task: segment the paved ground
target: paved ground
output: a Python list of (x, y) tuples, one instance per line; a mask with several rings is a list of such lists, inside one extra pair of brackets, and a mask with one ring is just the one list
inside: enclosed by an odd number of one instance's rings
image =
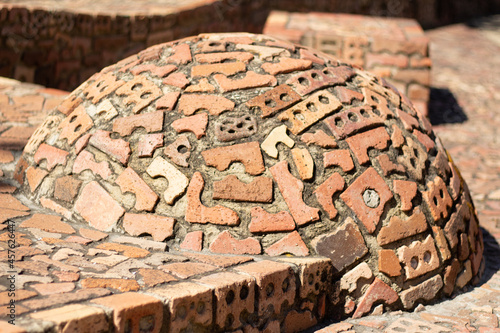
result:
[[(497, 133), (500, 120), (496, 106), (500, 100), (500, 26), (498, 17), (476, 22), (475, 27), (462, 24), (435, 29), (427, 32), (432, 41), (431, 54), (433, 61), (433, 87), (430, 118), (436, 125), (435, 129), (458, 166), (472, 193), (483, 229), (486, 246), (485, 251), (487, 267), (483, 278), (475, 289), (433, 306), (420, 307), (415, 313), (404, 313), (400, 312), (368, 317), (315, 328), (315, 332), (340, 332), (348, 330), (361, 332), (499, 332), (500, 296), (500, 137)], [(4, 140), (3, 148), (14, 149), (13, 155), (0, 147), (0, 169), (4, 174), (4, 180), (12, 177), (15, 158), (20, 156), (19, 147), (26, 132), (13, 130), (9, 133), (14, 139)], [(25, 127), (27, 119), (2, 119), (3, 125)], [(57, 96), (57, 91), (42, 91), (48, 94), (41, 103), (50, 103), (50, 94)], [(1, 185), (1, 192), (10, 192), (9, 185)], [(0, 89), (13, 90), (12, 86), (4, 84)], [(15, 142), (16, 146), (8, 146), (5, 142)]]
[(498, 109), (500, 95), (500, 17), (493, 17), (468, 24), (460, 24), (427, 31), (427, 35), (431, 38), (431, 56), (433, 60), (433, 90), (431, 94), (430, 116), (436, 132), (459, 168), (471, 191), (483, 230), (485, 243), (486, 269), (485, 274), (477, 287), (468, 292), (435, 305), (423, 307), (414, 313), (403, 313), (399, 312), (353, 320), (348, 320), (340, 324), (320, 327), (310, 331), (325, 333), (342, 332), (350, 330), (360, 332), (499, 332), (500, 302), (500, 137), (500, 115)]

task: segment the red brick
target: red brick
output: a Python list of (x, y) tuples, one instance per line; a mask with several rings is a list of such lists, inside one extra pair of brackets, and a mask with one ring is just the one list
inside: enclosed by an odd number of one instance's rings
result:
[(108, 234), (100, 232), (100, 231), (83, 228), (80, 228), (79, 231), (80, 235), (86, 238), (90, 239), (94, 241), (99, 241), (109, 236), (108, 235)]
[(313, 177), (314, 173), (314, 161), (309, 151), (305, 148), (295, 148), (291, 150), (293, 160), (298, 172), (301, 179), (304, 180), (309, 180)]
[[(7, 321), (0, 320), (0, 330), (5, 333), (28, 333), (28, 331), (24, 328), (23, 328), (16, 324), (17, 325), (13, 325)], [(18, 310), (17, 314), (20, 315), (19, 311)]]
[(92, 181), (84, 186), (78, 199), (76, 200), (74, 208), (91, 226), (99, 230), (104, 231), (110, 229), (115, 226), (118, 221), (125, 211), (111, 196), (108, 192), (95, 181)]
[(199, 65), (193, 66), (191, 69), (191, 77), (207, 77), (215, 73), (220, 73), (229, 76), (233, 75), (240, 72), (244, 72), (246, 69), (245, 63), (238, 61), (234, 62), (224, 63), (218, 63)]
[(58, 128), (61, 130), (59, 137), (59, 140), (66, 139), (69, 145), (71, 145), (80, 137), (86, 133), (92, 128), (94, 124), (92, 120), (85, 110), (85, 108), (81, 105), (80, 105), (72, 112), (60, 123)]
[(316, 325), (318, 320), (314, 316), (311, 311), (307, 310), (303, 312), (299, 312), (295, 310), (291, 310), (287, 315), (285, 319), (283, 324), (284, 328), (283, 332), (291, 333), (296, 332), (301, 332)]
[(158, 200), (158, 196), (144, 181), (132, 168), (128, 167), (116, 178), (115, 183), (118, 184), (122, 192), (123, 193), (130, 192), (134, 194), (136, 199), (134, 208), (139, 211), (143, 210), (148, 211), (152, 211), (155, 205)]
[(400, 262), (404, 265), (406, 275), (406, 279), (413, 279), (439, 267), (440, 262), (434, 243), (432, 236), (428, 235), (424, 241), (414, 241), (408, 246), (402, 246), (397, 251)]
[[(144, 76), (138, 75), (131, 80), (122, 85), (115, 91), (116, 95), (120, 96), (124, 96), (121, 102), (124, 107), (128, 107), (132, 104), (132, 112), (137, 113), (139, 112), (155, 100), (163, 95), (162, 90)], [(141, 87), (136, 90), (135, 87)]]
[(319, 236), (312, 240), (311, 246), (315, 249), (317, 254), (331, 259), (335, 272), (341, 272), (348, 266), (352, 264), (369, 252), (362, 235), (358, 227), (351, 218), (347, 218), (345, 224), (333, 232)]
[(353, 102), (352, 101), (358, 99), (356, 100), (362, 101), (364, 98), (363, 94), (359, 92), (349, 89), (346, 88), (342, 86), (338, 86), (334, 88), (340, 101), (345, 104), (349, 104)]
[(418, 300), (425, 300), (429, 301), (435, 298), (436, 294), (440, 291), (443, 286), (443, 281), (440, 275), (435, 275), (434, 277), (430, 278), (423, 282), (415, 286), (413, 286), (405, 290), (401, 291), (400, 296), (403, 306), (407, 309), (411, 309)]
[(421, 211), (418, 207), (414, 211), (414, 212), (407, 220), (403, 220), (400, 216), (392, 216), (388, 224), (381, 229), (377, 237), (378, 245), (386, 245), (391, 243), (423, 232), (427, 230), (428, 226), (425, 215)]
[(136, 66), (135, 66), (130, 69), (130, 72), (135, 75), (138, 75), (145, 72), (150, 72), (151, 74), (160, 78), (162, 78), (176, 70), (177, 70), (177, 67), (173, 65), (158, 66), (155, 64), (141, 64)]
[(297, 256), (309, 256), (309, 251), (306, 245), (297, 231), (293, 231), (278, 241), (269, 246), (265, 251), (268, 255), (273, 256), (277, 256), (285, 254), (291, 254)]
[(189, 167), (188, 159), (191, 154), (191, 149), (192, 147), (189, 140), (187, 136), (183, 134), (178, 136), (175, 141), (166, 146), (163, 151), (164, 155), (168, 157), (177, 165), (184, 167)]
[(225, 230), (218, 235), (212, 242), (209, 247), (210, 251), (214, 253), (242, 254), (261, 254), (261, 246), (258, 240), (254, 238), (250, 237), (240, 240), (233, 237), (229, 232), (230, 231)]
[(54, 271), (53, 270), (52, 275), (56, 276), (59, 282), (74, 282), (79, 280), (80, 275), (79, 273), (71, 272), (58, 271)]
[(26, 178), (28, 182), (31, 192), (34, 192), (42, 182), (44, 178), (48, 175), (48, 172), (40, 168), (35, 168), (37, 167), (30, 166), (26, 171)]
[(112, 174), (112, 172), (107, 161), (96, 162), (95, 158), (90, 152), (86, 151), (81, 151), (83, 152), (79, 153), (74, 162), (72, 172), (77, 175), (85, 170), (90, 170), (95, 174), (100, 176), (104, 179), (108, 179)]
[(455, 165), (451, 162), (449, 162), (449, 168), (451, 169), (450, 184), (450, 193), (451, 195), (453, 200), (457, 200), (460, 193), (461, 185), (461, 177)]
[(368, 105), (364, 105), (357, 107), (353, 107), (347, 108), (326, 118), (324, 122), (337, 139), (343, 139), (353, 134), (365, 129), (369, 129), (384, 124), (384, 116), (376, 109)]
[(61, 221), (61, 217), (54, 215), (49, 215), (36, 213), (30, 218), (21, 223), (18, 227), (25, 228), (37, 228), (49, 232), (69, 234), (75, 233), (75, 230), (70, 225), (66, 223)]
[(87, 245), (93, 241), (89, 239), (88, 239), (78, 236), (70, 236), (65, 239), (66, 242), (75, 243), (86, 245)]
[(321, 130), (317, 130), (316, 132), (312, 133), (304, 133), (301, 137), (301, 141), (305, 142), (308, 145), (315, 144), (323, 148), (336, 148), (337, 144), (334, 138), (328, 135), (323, 131)]
[(404, 174), (405, 170), (406, 169), (402, 166), (404, 165), (397, 164), (392, 161), (391, 160), (388, 154), (382, 154), (378, 156), (377, 155), (376, 159), (382, 170), (384, 175), (386, 177), (393, 173), (399, 172)]
[(113, 243), (102, 243), (94, 247), (97, 249), (120, 252), (125, 256), (129, 257), (130, 258), (143, 258), (150, 254), (150, 252), (146, 250), (137, 247), (119, 244)]
[(140, 289), (140, 287), (136, 280), (119, 279), (107, 278), (109, 279), (99, 278), (89, 278), (81, 280), (81, 284), (82, 288), (99, 288), (114, 289), (118, 290), (122, 292), (132, 291), (136, 291)]
[(215, 181), (213, 184), (213, 199), (223, 199), (235, 201), (258, 202), (271, 203), (273, 198), (273, 190), (272, 179), (267, 177), (257, 177), (249, 184), (242, 182), (234, 175), (229, 175), (221, 181)]
[(17, 289), (14, 296), (9, 296), (10, 291), (8, 291), (0, 292), (0, 305), (4, 306), (9, 304), (11, 299), (12, 299), (16, 302), (17, 302), (37, 296), (36, 292), (23, 289)]
[(156, 109), (160, 110), (163, 109), (169, 110), (173, 110), (176, 103), (180, 95), (180, 92), (171, 92), (167, 93), (163, 96), (156, 100)]
[(179, 245), (180, 249), (184, 250), (188, 250), (200, 252), (202, 250), (203, 244), (203, 231), (193, 231), (188, 233), (187, 233), (182, 243)]
[(167, 320), (168, 325), (166, 329), (170, 332), (194, 331), (198, 327), (210, 327), (213, 321), (213, 288), (199, 284), (188, 282), (182, 282), (177, 284), (158, 287), (149, 290), (150, 292), (166, 299), (166, 306), (169, 313)]
[(182, 279), (186, 279), (190, 277), (212, 271), (217, 269), (217, 267), (213, 265), (203, 263), (187, 262), (181, 262), (177, 263), (171, 263), (157, 267)]
[(187, 78), (185, 74), (181, 73), (174, 73), (169, 75), (161, 82), (165, 85), (168, 85), (177, 87), (182, 89), (183, 88), (184, 88), (191, 83), (190, 82)]
[(402, 122), (406, 130), (410, 131), (415, 128), (419, 128), (419, 124), (417, 119), (406, 112), (399, 109), (396, 109), (398, 116)]
[(139, 268), (138, 273), (142, 276), (145, 286), (150, 287), (156, 286), (156, 285), (165, 283), (178, 280), (176, 278), (169, 274), (158, 270), (157, 269), (153, 269)]
[(381, 128), (374, 129), (367, 132), (361, 133), (346, 139), (349, 146), (360, 164), (364, 164), (369, 162), (368, 149), (373, 148), (380, 150), (387, 148), (389, 139), (390, 140), (389, 136), (384, 128), (380, 127)]
[(189, 131), (195, 134), (196, 138), (199, 139), (206, 134), (206, 130), (208, 123), (208, 114), (203, 112), (192, 116), (179, 119), (172, 122), (171, 125), (176, 131), (178, 133)]
[(187, 192), (187, 204), (185, 217), (186, 221), (193, 223), (210, 223), (222, 225), (239, 225), (240, 220), (236, 212), (228, 208), (218, 205), (214, 207), (207, 207), (202, 204), (201, 199), (201, 193), (203, 190), (205, 183), (200, 173), (196, 171), (191, 180)]
[(245, 138), (250, 136), (256, 133), (258, 128), (257, 123), (257, 118), (251, 115), (245, 115), (240, 117), (233, 117), (229, 116), (218, 120), (215, 124), (215, 134), (218, 140), (222, 142), (227, 142), (236, 140), (241, 138)]
[(286, 83), (293, 86), (294, 90), (302, 96), (304, 96), (323, 87), (339, 84), (343, 84), (344, 82), (355, 74), (352, 68), (345, 66), (340, 66), (338, 67), (327, 67), (322, 70), (317, 69), (313, 69), (300, 73), (289, 78)]
[(401, 267), (398, 258), (393, 250), (381, 249), (378, 253), (378, 267), (379, 271), (391, 277), (401, 276)]
[(415, 129), (414, 128), (413, 133), (421, 144), (424, 145), (427, 151), (428, 152), (435, 147), (435, 143), (434, 142), (430, 137), (423, 133)]
[(146, 134), (141, 136), (138, 143), (137, 149), (137, 153), (139, 157), (152, 157), (156, 149), (163, 146), (164, 133), (156, 133), (154, 134)]
[[(423, 332), (421, 331), (430, 332), (437, 332), (450, 331), (446, 326), (440, 326), (433, 324), (426, 320), (426, 321), (417, 320), (405, 317), (403, 318), (399, 318), (386, 328), (386, 332)], [(416, 331), (418, 327), (419, 331)]]
[(242, 325), (241, 319), (244, 315), (254, 313), (255, 299), (255, 281), (251, 277), (230, 272), (222, 272), (203, 277), (195, 281), (210, 286), (214, 291), (215, 311), (215, 323), (218, 327), (226, 330), (235, 329)]
[(56, 283), (36, 284), (32, 284), (30, 287), (37, 291), (40, 295), (49, 295), (53, 294), (64, 293), (72, 291), (75, 287), (75, 284), (71, 282), (65, 282), (61, 283)]
[(278, 213), (273, 214), (266, 212), (263, 208), (259, 207), (253, 207), (251, 210), (251, 221), (248, 228), (250, 232), (255, 233), (279, 232), (286, 231), (291, 231), (295, 229), (295, 223), (292, 217), (289, 213), (285, 211), (281, 211)]
[(200, 78), (198, 84), (192, 84), (184, 90), (187, 93), (214, 93), (216, 90), (215, 86), (214, 86), (210, 83), (209, 82), (207, 78)]
[(394, 54), (396, 55), (384, 53), (379, 54), (369, 53), (366, 56), (366, 68), (372, 68), (378, 65), (393, 66), (401, 68), (404, 68), (408, 66), (409, 62), (408, 56), (400, 54)]
[(30, 210), (27, 206), (23, 205), (20, 201), (10, 194), (6, 194), (0, 193), (0, 207), (3, 208), (20, 211), (30, 211)]
[(404, 144), (404, 137), (403, 137), (401, 129), (396, 125), (393, 125), (392, 127), (393, 131), (391, 135), (391, 141), (394, 146), (399, 148), (400, 147)]
[(404, 165), (409, 175), (418, 181), (422, 180), (423, 172), (428, 156), (421, 146), (411, 139), (411, 137), (406, 137), (407, 145), (402, 146), (403, 154), (398, 156), (398, 162)]
[(232, 52), (222, 52), (214, 53), (196, 54), (194, 59), (200, 63), (221, 63), (227, 60), (235, 60), (247, 63), (255, 57), (251, 53), (247, 52), (240, 52), (234, 51)]
[(140, 127), (144, 128), (148, 133), (154, 132), (161, 131), (163, 127), (163, 120), (164, 116), (163, 111), (155, 111), (157, 112), (152, 112), (138, 115), (134, 115), (126, 117), (117, 118), (113, 123), (113, 132), (119, 133), (122, 137), (130, 135), (134, 130)]
[(304, 71), (312, 66), (312, 62), (309, 60), (289, 58), (283, 58), (279, 57), (277, 63), (264, 62), (261, 66), (261, 68), (268, 73), (274, 75), (288, 73), (295, 71)]
[(428, 101), (430, 96), (430, 88), (417, 84), (410, 84), (407, 89), (408, 91), (407, 93), (409, 98), (412, 100), (421, 100)]
[(353, 294), (356, 290), (360, 290), (367, 284), (371, 283), (373, 279), (373, 273), (372, 271), (366, 262), (363, 262), (351, 269), (350, 271), (343, 275), (340, 281), (340, 290), (346, 290), (349, 294)]
[(334, 205), (333, 198), (334, 194), (343, 190), (345, 185), (344, 179), (338, 173), (334, 173), (320, 185), (318, 186), (314, 192), (318, 202), (322, 207), (328, 214), (330, 220), (332, 220), (336, 217), (338, 212)]
[(189, 116), (200, 110), (207, 110), (210, 115), (217, 116), (223, 112), (227, 111), (228, 112), (233, 110), (235, 106), (234, 102), (222, 96), (202, 94), (183, 94), (180, 98), (177, 107), (180, 113), (181, 111), (185, 116)]
[(108, 325), (106, 314), (102, 309), (95, 307), (79, 304), (73, 304), (53, 309), (29, 314), (31, 318), (49, 321), (55, 324), (57, 331), (63, 332), (72, 330), (80, 332), (91, 331), (96, 331), (96, 332), (108, 330), (109, 323)]
[(122, 163), (123, 165), (127, 165), (131, 152), (130, 143), (121, 139), (111, 139), (111, 132), (102, 130), (97, 130), (91, 137), (89, 141), (90, 144), (108, 155)]
[(279, 111), (297, 102), (301, 99), (299, 95), (294, 91), (288, 85), (282, 84), (255, 97), (246, 102), (246, 106), (251, 109), (259, 109), (261, 112), (261, 117), (263, 118), (268, 117), (275, 114)]
[(55, 183), (54, 194), (54, 198), (69, 202), (72, 202), (77, 195), (82, 182), (80, 180), (76, 179), (72, 176), (65, 176), (56, 179)]
[(0, 149), (0, 163), (9, 163), (14, 161), (14, 157), (11, 151), (5, 150)]
[(436, 176), (433, 181), (429, 181), (427, 184), (428, 191), (423, 192), (423, 197), (430, 211), (434, 221), (438, 221), (442, 218), (445, 219), (448, 217), (449, 211), (453, 203), (451, 197), (448, 192), (446, 185), (442, 179), (438, 176)]
[(44, 158), (46, 161), (46, 166), (47, 170), (51, 171), (55, 166), (60, 165), (66, 165), (67, 157), (69, 153), (65, 151), (49, 145), (42, 143), (39, 147), (34, 156), (34, 160), (38, 165)]
[(252, 175), (258, 175), (264, 172), (265, 168), (262, 156), (258, 142), (248, 142), (234, 145), (215, 148), (203, 151), (202, 155), (207, 165), (217, 168), (217, 170), (222, 171), (226, 170), (232, 162), (241, 162), (245, 167), (246, 172)]
[(356, 215), (370, 233), (373, 233), (379, 223), (386, 203), (394, 196), (381, 176), (371, 166), (349, 186), (340, 196), (343, 201), (354, 211)]
[(393, 180), (393, 188), (394, 192), (398, 195), (401, 201), (401, 208), (403, 211), (407, 211), (411, 210), (413, 206), (412, 201), (415, 196), (416, 196), (417, 192), (417, 184), (412, 181), (399, 180), (395, 179), (397, 180)]
[(392, 78), (397, 81), (408, 82), (415, 82), (428, 87), (431, 83), (431, 79), (429, 70), (421, 69), (401, 69), (394, 73)]
[(298, 225), (302, 225), (319, 220), (319, 209), (310, 207), (305, 204), (302, 197), (304, 186), (302, 182), (294, 177), (293, 176), (288, 169), (288, 162), (284, 160), (274, 165), (273, 167), (269, 168), (273, 177), (278, 184), (281, 193), (295, 221)]
[(153, 327), (150, 327), (150, 332), (155, 333), (159, 333), (163, 325), (163, 303), (158, 299), (151, 296), (138, 293), (133, 293), (129, 292), (127, 293), (119, 294), (93, 300), (92, 302), (112, 309), (113, 311), (113, 324), (116, 332), (123, 332), (127, 326), (132, 332), (139, 332), (143, 321), (155, 323)]
[(343, 171), (346, 172), (350, 171), (354, 169), (354, 164), (349, 150), (345, 149), (337, 149), (323, 153), (323, 157), (324, 159), (323, 164), (325, 168), (335, 166), (340, 166)]
[(326, 116), (339, 109), (342, 105), (338, 99), (332, 94), (326, 90), (322, 90), (311, 95), (301, 102), (286, 110), (279, 115), (278, 119), (282, 121), (286, 121), (291, 125), (287, 125), (292, 133), (297, 135)]
[(253, 260), (253, 258), (248, 256), (223, 255), (217, 255), (210, 253), (211, 254), (194, 253), (184, 252), (183, 255), (184, 255), (192, 260), (198, 261), (223, 268), (225, 268)]
[(282, 263), (265, 260), (258, 262), (242, 265), (235, 268), (236, 271), (247, 274), (255, 278), (258, 293), (257, 297), (258, 301), (258, 305), (257, 312), (259, 316), (269, 313), (280, 314), (282, 305), (287, 301), (289, 305), (295, 303), (296, 285), (295, 276), (292, 269), (289, 265)]
[(389, 286), (379, 279), (375, 278), (374, 282), (370, 286), (360, 300), (356, 310), (354, 314), (353, 313), (353, 318), (359, 318), (368, 313), (371, 309), (374, 303), (382, 301), (388, 305), (395, 303), (399, 298), (398, 294)]
[(277, 79), (273, 75), (269, 75), (257, 74), (256, 72), (249, 70), (243, 78), (239, 79), (231, 79), (226, 76), (222, 74), (217, 74), (213, 75), (214, 80), (216, 81), (220, 88), (221, 92), (230, 92), (230, 91), (269, 86), (275, 86), (277, 83)]
[(93, 298), (105, 296), (111, 293), (110, 291), (105, 289), (95, 288), (96, 289), (84, 290), (80, 290), (76, 292), (64, 293), (58, 294), (54, 294), (47, 298), (41, 298), (32, 300), (24, 301), (22, 305), (34, 311), (54, 306), (58, 306), (69, 303), (82, 302)]
[(133, 236), (138, 236), (142, 234), (150, 234), (153, 238), (154, 241), (158, 241), (160, 242), (173, 235), (173, 231), (175, 220), (174, 218), (152, 214), (141, 214), (125, 213), (123, 220), (123, 227), (127, 233)]

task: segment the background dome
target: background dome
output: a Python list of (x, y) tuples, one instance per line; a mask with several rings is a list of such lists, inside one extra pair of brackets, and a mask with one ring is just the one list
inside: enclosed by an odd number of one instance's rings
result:
[[(428, 123), (396, 89), (384, 81), (320, 52), (261, 35), (239, 34), (209, 34), (154, 46), (97, 73), (75, 90), (45, 121), (28, 142), (17, 168), (22, 193), (44, 206), (49, 202), (58, 206), (66, 218), (78, 219), (101, 231), (120, 232), (166, 242), (170, 248), (217, 253), (308, 256), (319, 255), (331, 259), (337, 281), (335, 292), (343, 295), (342, 311), (347, 315), (360, 316), (371, 310), (369, 293), (383, 293), (385, 303), (392, 308), (413, 308), (418, 300), (430, 300), (452, 293), (455, 287), (463, 288), (481, 269), (483, 245), (474, 208), (465, 183)], [(359, 278), (372, 280), (368, 290), (356, 287)]]

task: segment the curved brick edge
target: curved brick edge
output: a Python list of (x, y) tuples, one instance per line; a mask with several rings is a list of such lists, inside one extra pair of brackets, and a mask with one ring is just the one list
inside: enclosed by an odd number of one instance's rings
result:
[[(444, 296), (467, 285), (480, 271), (483, 247), (474, 210), (466, 186), (426, 121), (397, 90), (378, 78), (345, 65), (327, 55), (267, 37), (245, 34), (203, 35), (150, 48), (98, 73), (67, 98), (25, 148), (18, 173), (23, 184), (22, 192), (47, 208), (82, 221), (101, 231), (124, 231), (132, 235), (149, 234), (155, 239), (176, 238), (163, 243), (123, 236), (118, 243), (142, 244), (146, 248), (164, 249), (167, 245), (175, 248), (184, 237), (201, 229), (204, 233), (203, 247), (213, 253), (258, 254), (263, 251), (273, 256), (285, 253), (297, 255), (318, 254), (331, 257), (336, 279), (334, 305), (342, 315), (358, 317), (368, 314), (379, 301), (385, 303), (386, 309), (412, 309), (416, 304)], [(184, 134), (178, 136), (167, 127), (170, 120), (180, 121), (200, 116), (199, 109), (208, 111), (209, 124), (216, 124), (215, 136), (221, 142), (204, 147), (201, 131), (207, 121), (200, 117), (193, 133), (202, 138), (191, 147)], [(275, 181), (275, 196), (281, 192), (284, 215), (252, 210), (252, 233), (247, 232), (249, 205), (231, 203), (227, 200), (257, 202), (269, 208), (269, 195), (254, 184), (272, 185)], [(138, 135), (155, 135), (162, 131), (169, 135), (169, 146), (138, 158), (143, 162), (138, 168), (135, 144), (145, 141)], [(210, 186), (212, 171), (225, 172), (234, 161), (242, 163), (241, 177), (256, 176), (249, 184), (227, 176)], [(255, 133), (255, 115), (243, 117), (237, 108), (258, 106), (264, 118), (281, 110), (280, 116), (258, 123), (266, 130)], [(282, 222), (274, 235), (262, 235), (258, 220), (275, 218)], [(212, 202), (205, 197), (212, 189), (215, 198), (220, 183), (227, 187), (244, 187), (245, 191), (230, 191), (230, 197), (217, 194), (224, 202)], [(82, 286), (106, 286), (113, 282), (97, 279), (81, 280)], [(132, 251), (121, 244), (101, 244), (103, 250)], [(154, 186), (148, 177), (168, 177), (168, 186)], [(229, 51), (238, 61), (221, 64), (221, 51)], [(155, 209), (157, 223), (145, 223), (147, 212)], [(218, 88), (224, 95), (190, 93)], [(23, 225), (32, 228), (42, 217), (34, 216)], [(361, 97), (356, 101), (341, 98), (346, 91)], [(176, 202), (186, 206), (175, 212), (165, 207)], [(241, 132), (226, 130), (239, 121), (243, 122)], [(74, 176), (88, 169), (94, 173), (92, 177)], [(427, 281), (436, 282), (430, 295), (425, 288)], [(184, 167), (189, 158), (196, 161), (196, 168)], [(240, 89), (260, 88), (250, 94), (242, 95)], [(139, 126), (149, 134), (133, 133)], [(323, 155), (325, 164), (313, 166)], [(136, 256), (147, 256), (149, 251), (139, 251)], [(127, 287), (136, 290), (140, 287), (131, 282)], [(290, 215), (296, 226), (285, 223)], [(211, 270), (208, 266), (200, 264), (198, 269)], [(247, 65), (249, 54), (256, 58)], [(239, 73), (235, 80), (225, 77)], [(124, 195), (135, 196), (135, 202)]]

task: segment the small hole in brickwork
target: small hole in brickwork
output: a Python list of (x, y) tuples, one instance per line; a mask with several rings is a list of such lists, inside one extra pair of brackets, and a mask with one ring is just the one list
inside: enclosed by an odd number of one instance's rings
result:
[(225, 321), (225, 327), (231, 327), (233, 325), (234, 321), (234, 316), (232, 314), (228, 314)]
[(208, 45), (212, 47), (220, 46), (222, 44), (219, 42), (210, 42)]
[(440, 191), (440, 197), (444, 199), (444, 192), (441, 188)]
[(276, 102), (275, 101), (271, 99), (267, 99), (265, 102), (265, 105), (269, 107), (271, 107), (271, 108), (276, 106)]
[(411, 159), (410, 157), (410, 163), (413, 168), (416, 168), (416, 159), (412, 157)]
[(310, 110), (312, 112), (317, 112), (317, 109), (314, 103), (308, 103), (306, 106), (308, 110)]
[(321, 102), (323, 104), (329, 104), (329, 99), (326, 97), (322, 95), (319, 98), (319, 102)]
[(238, 128), (242, 128), (243, 127), (243, 123), (240, 122), (236, 124), (237, 129)]
[(319, 81), (323, 79), (323, 78), (316, 73), (312, 73), (311, 76), (314, 80), (318, 80)]
[(298, 82), (302, 85), (307, 86), (309, 85), (309, 81), (305, 78), (301, 77), (298, 80)]
[(321, 274), (321, 282), (326, 282), (328, 274), (326, 270), (324, 270)]
[(69, 122), (71, 123), (73, 122), (78, 118), (76, 117), (78, 116), (74, 115), (70, 118)]
[(74, 132), (78, 132), (82, 127), (83, 126), (79, 124), (79, 125), (75, 127)]
[(319, 290), (319, 283), (316, 283), (315, 286), (315, 290)]
[(283, 281), (282, 286), (283, 293), (284, 291), (285, 293), (288, 289), (290, 285), (290, 282), (288, 278), (287, 278)]
[(426, 251), (424, 254), (423, 260), (425, 261), (423, 262), (429, 263), (431, 259), (431, 255), (429, 251)]
[(293, 113), (294, 116), (297, 120), (304, 121), (304, 119), (305, 119), (303, 115), (302, 115), (300, 110), (295, 110)]
[(254, 127), (253, 126), (249, 126), (248, 129), (249, 131), (253, 131)]
[(229, 128), (228, 133), (232, 134), (236, 132), (234, 131), (236, 130), (230, 129)]
[(380, 202), (380, 198), (378, 194), (375, 190), (371, 189), (368, 189), (364, 191), (363, 195), (363, 199), (366, 205), (371, 208), (375, 208), (379, 206)]
[(249, 116), (248, 116), (244, 118), (246, 121), (250, 121), (253, 119)]
[(366, 109), (362, 108), (360, 111), (361, 116), (366, 117), (364, 118), (369, 118), (370, 115), (368, 113)]
[(312, 285), (314, 281), (314, 277), (313, 274), (309, 274), (308, 279), (308, 284), (311, 285)]
[(349, 113), (348, 114), (349, 121), (350, 119), (352, 122), (356, 122), (358, 121), (358, 117), (355, 113), (351, 112)]
[(284, 93), (285, 94), (281, 94), (279, 98), (280, 98), (281, 101), (290, 101), (291, 99), (289, 95)]
[(177, 311), (177, 316), (182, 319), (185, 319), (187, 315), (187, 310), (185, 306), (183, 305), (179, 307)]
[(247, 286), (243, 286), (240, 291), (240, 298), (241, 300), (245, 300), (248, 297), (249, 293), (249, 288)]
[(435, 206), (438, 206), (438, 202), (437, 197), (433, 197), (433, 201)]
[(379, 110), (375, 108), (374, 107), (373, 112), (374, 114), (378, 116), (382, 115), (381, 114)]
[(123, 333), (132, 333), (133, 331), (133, 329), (131, 323), (131, 319), (127, 319), (125, 323), (124, 327), (125, 326), (123, 331), (125, 332)]
[(142, 317), (139, 322), (139, 331), (142, 333), (146, 333), (153, 332), (153, 331), (155, 327), (155, 319), (154, 315), (150, 315), (148, 316)]
[(188, 148), (186, 146), (182, 145), (181, 145), (177, 147), (177, 151), (182, 154), (186, 153), (188, 150)]
[(392, 331), (401, 332), (406, 332), (408, 331), (404, 328), (399, 327), (396, 327), (392, 328)]
[(418, 265), (418, 261), (419, 262), (417, 257), (412, 257), (410, 261), (410, 264), (413, 269), (416, 269)]
[(143, 99), (148, 99), (151, 95), (152, 94), (148, 92), (144, 92), (146, 93), (141, 94), (140, 98)]
[(197, 304), (196, 310), (198, 314), (202, 314), (205, 310), (205, 303), (201, 301)]
[(335, 126), (339, 128), (343, 127), (344, 124), (341, 118), (340, 117), (336, 117), (338, 118), (335, 118)]
[(272, 296), (274, 292), (274, 287), (273, 283), (269, 283), (266, 287), (265, 291), (267, 296), (268, 297)]
[(140, 90), (143, 86), (142, 84), (138, 83), (139, 84), (134, 84), (131, 89), (131, 90), (136, 91)]
[(380, 101), (377, 97), (372, 95), (371, 98), (375, 103), (379, 104), (380, 102)]
[(229, 305), (234, 301), (235, 297), (234, 291), (232, 290), (231, 290), (227, 293), (226, 297), (226, 301), (227, 305)]

